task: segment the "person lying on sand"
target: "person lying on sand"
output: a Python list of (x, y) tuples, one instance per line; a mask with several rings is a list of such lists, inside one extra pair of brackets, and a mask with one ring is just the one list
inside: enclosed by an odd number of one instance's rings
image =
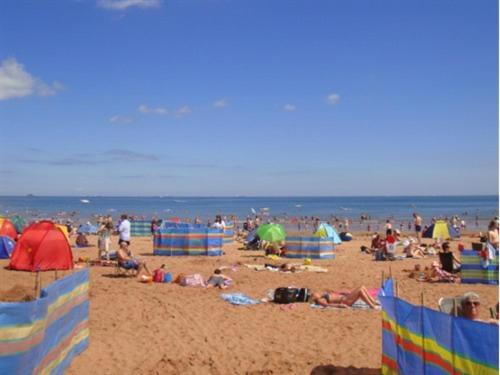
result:
[(283, 272), (296, 272), (297, 270), (297, 266), (299, 266), (295, 264), (285, 263), (278, 265), (271, 264), (269, 263), (264, 264), (265, 268), (272, 270), (277, 270)]
[(137, 277), (142, 279), (142, 276), (153, 277), (147, 266), (145, 262), (135, 258), (131, 257), (129, 252), (127, 242), (121, 242), (119, 248), (117, 252), (117, 258), (119, 266), (127, 270), (131, 270), (132, 269), (137, 271)]
[(343, 294), (332, 291), (326, 291), (322, 293), (316, 293), (318, 292), (312, 294), (312, 301), (316, 304), (326, 307), (330, 306), (337, 307), (349, 307), (353, 305), (359, 298), (373, 309), (378, 309), (379, 303), (371, 297), (371, 296), (365, 286), (360, 286), (347, 294)]
[(225, 289), (229, 287), (232, 282), (232, 279), (225, 275), (224, 275), (220, 269), (216, 269), (215, 271), (214, 269), (214, 274), (208, 279), (206, 288), (210, 288), (217, 287), (221, 289)]
[(404, 250), (404, 254), (405, 252), (407, 258), (424, 258), (425, 256), (423, 250), (418, 247), (416, 243), (417, 242), (412, 239), (410, 239), (407, 246), (405, 246)]

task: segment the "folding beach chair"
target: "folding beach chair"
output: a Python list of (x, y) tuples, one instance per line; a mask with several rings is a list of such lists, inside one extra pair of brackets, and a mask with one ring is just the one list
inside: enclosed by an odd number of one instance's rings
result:
[(118, 276), (122, 276), (129, 277), (136, 276), (137, 272), (137, 270), (133, 269), (127, 269), (122, 267), (119, 261), (116, 262), (115, 271), (115, 275)]
[(439, 311), (456, 316), (462, 316), (461, 305), (463, 297), (464, 296), (458, 296), (456, 297), (444, 297), (439, 299), (438, 303), (439, 307)]

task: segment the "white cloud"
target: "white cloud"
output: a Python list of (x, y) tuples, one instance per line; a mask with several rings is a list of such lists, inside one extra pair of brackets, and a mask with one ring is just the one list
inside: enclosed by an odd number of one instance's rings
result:
[(229, 106), (229, 102), (225, 99), (221, 99), (219, 100), (218, 100), (213, 103), (213, 107), (218, 108), (224, 108)]
[(333, 94), (328, 95), (326, 99), (328, 103), (332, 105), (336, 105), (340, 99), (340, 95), (335, 93), (331, 93)]
[(134, 122), (135, 121), (134, 117), (129, 116), (115, 115), (109, 118), (109, 122), (113, 124), (129, 124)]
[(175, 112), (175, 113), (177, 117), (181, 117), (190, 113), (191, 113), (191, 108), (189, 106), (185, 105), (185, 106), (178, 108)]
[(156, 8), (161, 6), (161, 0), (98, 0), (97, 5), (102, 8), (114, 10), (122, 10), (126, 9), (130, 7), (149, 8)]
[(29, 96), (34, 94), (42, 96), (48, 96), (55, 95), (56, 93), (64, 88), (62, 84), (56, 81), (51, 84), (48, 84), (34, 77), (28, 72), (25, 70), (23, 65), (17, 62), (15, 58), (8, 58), (3, 60), (0, 66), (0, 100), (4, 100), (14, 98), (19, 98)]
[(291, 104), (285, 104), (283, 108), (284, 110), (288, 112), (292, 112), (296, 110), (296, 106)]
[(138, 108), (138, 109), (141, 113), (148, 114), (167, 115), (169, 112), (166, 108), (160, 107), (155, 108), (149, 107), (143, 104), (141, 104)]

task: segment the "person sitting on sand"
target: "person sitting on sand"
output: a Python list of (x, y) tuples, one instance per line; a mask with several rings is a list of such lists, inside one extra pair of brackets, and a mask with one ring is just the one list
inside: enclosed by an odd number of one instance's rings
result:
[(465, 293), (461, 301), (461, 313), (464, 318), (477, 321), (482, 321), (479, 319), (480, 309), (479, 311), (480, 305), (480, 300), (479, 295), (473, 292)]
[(117, 252), (117, 257), (119, 266), (127, 270), (137, 270), (137, 277), (141, 279), (141, 276), (152, 277), (152, 275), (145, 262), (141, 260), (131, 257), (128, 247), (127, 243), (123, 241), (120, 244), (120, 246)]
[(418, 246), (417, 245), (413, 239), (410, 239), (407, 246), (405, 246), (404, 250), (404, 254), (405, 252), (407, 258), (423, 258), (426, 256), (425, 255), (422, 249)]
[(431, 266), (432, 270), (430, 274), (430, 275), (425, 276), (427, 277), (423, 280), (417, 280), (417, 281), (440, 282), (455, 282), (459, 281), (459, 278), (455, 275), (448, 272), (442, 269), (441, 268), (438, 262), (434, 261)]
[(385, 241), (381, 238), (380, 234), (376, 233), (375, 233), (372, 238), (371, 243), (370, 250), (369, 248), (366, 252), (370, 253), (374, 253), (383, 249), (384, 249), (385, 245)]
[(213, 274), (207, 281), (207, 286), (205, 287), (210, 288), (217, 287), (221, 289), (225, 289), (229, 287), (232, 282), (231, 278), (223, 274), (221, 270), (219, 269), (215, 269)]
[[(461, 264), (460, 260), (458, 260), (456, 256), (451, 252), (450, 247), (450, 243), (445, 241), (442, 245), (442, 251), (440, 251), (439, 255), (441, 263), (441, 268), (445, 270), (450, 273), (457, 272), (460, 270)], [(450, 264), (443, 264), (443, 260), (447, 260), (445, 259), (450, 258)]]
[(86, 237), (84, 233), (79, 233), (75, 241), (77, 247), (88, 247), (89, 245), (88, 239)]
[(330, 306), (337, 307), (349, 307), (353, 305), (359, 298), (373, 309), (378, 309), (380, 304), (376, 300), (372, 298), (367, 289), (363, 286), (362, 286), (355, 289), (347, 294), (339, 293), (332, 291), (326, 291), (323, 293), (313, 293), (311, 298), (314, 303), (326, 307)]

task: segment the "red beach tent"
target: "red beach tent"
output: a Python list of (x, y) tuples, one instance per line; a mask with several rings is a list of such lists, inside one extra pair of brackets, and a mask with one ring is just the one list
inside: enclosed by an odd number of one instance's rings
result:
[(73, 259), (71, 247), (63, 232), (51, 221), (40, 221), (27, 227), (17, 242), (12, 254), (9, 268), (16, 270), (34, 271), (57, 270), (68, 270), (73, 268)]

